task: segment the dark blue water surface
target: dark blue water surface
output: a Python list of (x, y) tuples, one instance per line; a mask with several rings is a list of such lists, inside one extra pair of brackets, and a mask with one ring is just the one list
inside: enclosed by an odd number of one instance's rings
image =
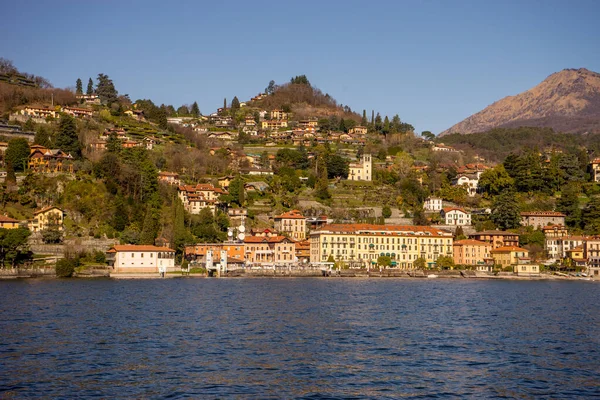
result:
[(600, 396), (600, 285), (587, 282), (492, 281), (369, 279), (191, 279), (151, 280), (35, 280), (0, 282), (0, 398), (40, 397), (161, 398), (341, 398), (457, 397), (466, 398), (567, 398)]

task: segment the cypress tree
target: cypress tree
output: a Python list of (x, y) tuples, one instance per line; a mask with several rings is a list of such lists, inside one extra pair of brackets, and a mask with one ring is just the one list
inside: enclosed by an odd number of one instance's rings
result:
[(80, 95), (81, 94), (83, 93), (82, 82), (80, 78), (78, 78), (76, 82), (76, 94)]
[(94, 86), (92, 78), (90, 76), (87, 86), (86, 94), (88, 95), (92, 95), (94, 92)]

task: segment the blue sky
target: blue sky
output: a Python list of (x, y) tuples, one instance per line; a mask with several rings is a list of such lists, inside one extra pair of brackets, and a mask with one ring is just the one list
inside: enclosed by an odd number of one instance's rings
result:
[(527, 90), (560, 69), (585, 67), (600, 73), (599, 28), (600, 5), (599, 1), (383, 1), (306, 1), (302, 2), (268, 1), (239, 2), (231, 1), (121, 1), (85, 2), (66, 1), (40, 2), (23, 1), (3, 3), (0, 30), (0, 56), (12, 60), (20, 70), (46, 77), (57, 87), (73, 86), (79, 76), (84, 82), (102, 72), (112, 78), (118, 91), (134, 99), (149, 98), (156, 103), (179, 105), (198, 101), (202, 113), (210, 113), (235, 95), (242, 101), (262, 91), (271, 79), (283, 84), (295, 75), (306, 74), (311, 83), (359, 113), (373, 109), (383, 115), (399, 114), (402, 120), (413, 124), (418, 132), (429, 129), (436, 134), (501, 98)]

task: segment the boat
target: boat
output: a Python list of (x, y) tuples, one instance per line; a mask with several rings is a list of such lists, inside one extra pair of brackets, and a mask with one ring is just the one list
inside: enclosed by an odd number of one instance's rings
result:
[(434, 274), (430, 274), (426, 277), (429, 278), (438, 278), (438, 275)]

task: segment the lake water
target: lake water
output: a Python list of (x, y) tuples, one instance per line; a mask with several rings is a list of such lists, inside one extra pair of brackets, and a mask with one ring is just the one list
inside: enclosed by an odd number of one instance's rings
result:
[(0, 397), (187, 398), (397, 398), (401, 397), (480, 398), (568, 398), (600, 396), (600, 285), (587, 282), (493, 281), (312, 278), (306, 279), (191, 279), (151, 280), (33, 280), (0, 282)]

